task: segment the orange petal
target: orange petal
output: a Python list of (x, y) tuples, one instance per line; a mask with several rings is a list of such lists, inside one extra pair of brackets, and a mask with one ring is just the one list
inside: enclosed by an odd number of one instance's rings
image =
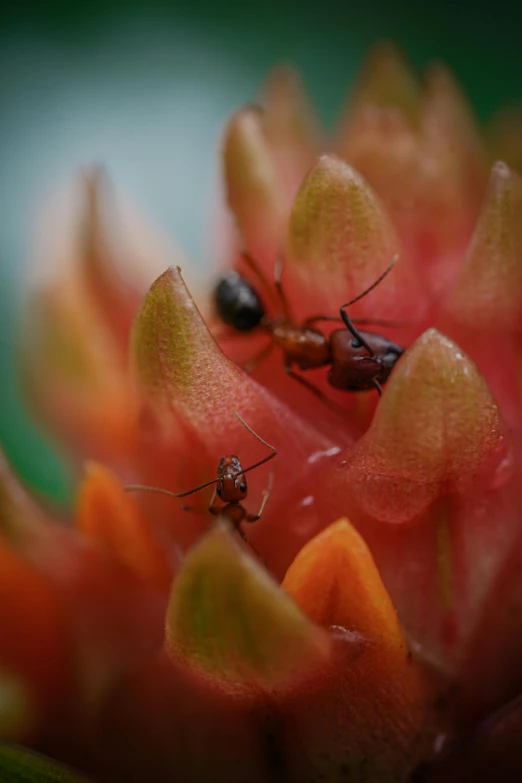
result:
[(340, 520), (327, 528), (304, 546), (286, 573), (282, 586), (292, 597), (303, 612), (315, 622), (324, 626), (341, 626), (350, 631), (360, 633), (367, 638), (381, 643), (393, 650), (400, 650), (404, 659), (405, 644), (394, 607), (379, 575), (372, 556), (363, 539), (348, 520)]
[(108, 178), (101, 167), (92, 167), (84, 172), (81, 183), (83, 201), (79, 237), (79, 251), (80, 273), (85, 276), (85, 281), (102, 318), (107, 322), (120, 347), (126, 355), (131, 324), (139, 305), (142, 293), (130, 281), (133, 275), (125, 274), (125, 249), (121, 239), (113, 229), (118, 227), (113, 208), (113, 200)]
[(70, 675), (68, 656), (70, 653), (61, 601), (58, 594), (48, 580), (39, 574), (25, 562), (0, 538), (0, 626), (4, 631), (0, 648), (0, 670), (10, 683), (18, 687), (18, 702), (22, 698), (21, 708), (25, 716), (18, 728), (23, 734), (34, 728), (33, 722), (41, 720), (63, 696), (63, 689)]
[[(338, 670), (323, 685), (323, 691), (312, 695), (311, 703), (321, 718), (313, 728), (311, 706), (304, 694), (287, 708), (292, 717), (289, 743), (293, 762), (303, 779), (306, 773), (304, 759), (333, 779), (342, 759), (358, 778), (369, 773), (371, 780), (386, 779), (385, 771), (395, 770), (400, 780), (399, 770), (407, 769), (429, 735), (431, 686), (405, 644), (391, 600), (381, 581), (372, 557), (361, 537), (345, 519), (330, 526), (306, 545), (289, 568), (283, 585), (305, 614), (317, 622), (331, 626), (336, 645)], [(333, 728), (337, 724), (351, 727), (337, 745)], [(314, 743), (324, 750), (331, 747), (331, 759), (314, 755)]]
[(77, 504), (77, 524), (82, 533), (102, 544), (141, 578), (145, 581), (162, 589), (168, 589), (172, 578), (172, 571), (164, 554), (147, 525), (133, 499), (126, 494), (122, 486), (114, 474), (102, 465), (92, 463), (88, 466), (86, 476), (80, 488)]
[(57, 288), (35, 290), (30, 297), (25, 318), (20, 360), (23, 388), (42, 421), (70, 450), (109, 460), (128, 453), (132, 444), (133, 409), (131, 392), (125, 374), (119, 349), (114, 339), (80, 289), (70, 281), (65, 280)]
[(36, 545), (46, 537), (48, 521), (43, 513), (25, 491), (14, 474), (3, 452), (0, 449), (0, 536), (5, 539), (16, 547)]

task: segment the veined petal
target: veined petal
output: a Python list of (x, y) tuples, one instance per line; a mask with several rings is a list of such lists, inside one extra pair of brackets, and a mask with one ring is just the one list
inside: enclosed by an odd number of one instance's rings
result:
[(49, 521), (44, 514), (32, 500), (22, 487), (13, 472), (4, 454), (0, 450), (0, 538), (12, 543), (14, 547), (37, 544), (46, 537)]
[(382, 205), (369, 186), (355, 170), (337, 158), (323, 155), (304, 180), (294, 202), (288, 228), (286, 251), (288, 270), (296, 280), (303, 296), (313, 303), (314, 312), (335, 313), (345, 301), (360, 294), (378, 278), (397, 254), (400, 260), (393, 272), (372, 294), (355, 305), (352, 311), (358, 316), (377, 317), (403, 318), (407, 310), (409, 320), (413, 322), (424, 315), (426, 304), (419, 287), (419, 281), (409, 261), (402, 253), (398, 238)]
[(486, 378), (498, 400), (506, 421), (517, 428), (520, 424), (520, 331), (522, 324), (522, 227), (520, 219), (522, 212), (522, 180), (503, 163), (497, 163), (493, 168), (487, 196), (473, 235), (460, 268), (442, 306), (437, 326), (454, 339), (471, 355)]
[(226, 527), (218, 526), (203, 539), (187, 556), (173, 586), (166, 622), (166, 645), (171, 652), (189, 665), (201, 669), (217, 680), (223, 680), (235, 688), (241, 683), (255, 687), (259, 685), (268, 687), (290, 683), (312, 667), (326, 660), (329, 652), (328, 636), (304, 617), (297, 607), (259, 565), (237, 545)]
[[(249, 486), (256, 508), (268, 483), (268, 473), (273, 469), (275, 477), (274, 486), (269, 505), (291, 485), (302, 480), (315, 462), (328, 458), (334, 445), (225, 357), (209, 333), (183, 281), (179, 269), (169, 269), (155, 282), (145, 299), (134, 325), (132, 345), (132, 360), (135, 374), (146, 406), (158, 423), (155, 435), (148, 442), (147, 462), (158, 449), (163, 449), (161, 461), (170, 471), (170, 487), (179, 492), (182, 487), (171, 486), (181, 474), (179, 468), (187, 463), (187, 454), (198, 454), (198, 461), (209, 473), (198, 478), (199, 483), (213, 479), (219, 460), (228, 453), (238, 455), (244, 468), (270, 453), (234, 415), (235, 410), (251, 428), (279, 451), (269, 466), (249, 473)], [(189, 524), (185, 514), (182, 525), (189, 530)], [(289, 463), (295, 468), (288, 472)], [(171, 515), (174, 507), (170, 500)]]
[(515, 539), (519, 523), (517, 493), (513, 480), (513, 459), (497, 406), (477, 368), (452, 342), (432, 329), (423, 335), (401, 358), (385, 390), (369, 430), (353, 448), (344, 450), (313, 477), (306, 499), (292, 492), (285, 505), (273, 509), (273, 519), (286, 519), (287, 532), (284, 549), (275, 553), (271, 566), (278, 574), (302, 545), (328, 521), (346, 513), (365, 538), (409, 637), (417, 642), (421, 653), (445, 669), (455, 669), (459, 666), (489, 590)]
[(120, 459), (131, 451), (133, 438), (132, 427), (134, 413), (131, 394), (114, 338), (100, 320), (82, 292), (73, 284), (64, 283), (64, 289), (36, 290), (30, 298), (21, 346), (20, 365), (23, 388), (33, 407), (51, 431), (74, 452), (86, 453), (104, 460)]
[(429, 329), (411, 346), (396, 366), (369, 430), (357, 446), (351, 459), (349, 471), (354, 482), (353, 490), (366, 512), (377, 518), (391, 522), (404, 522), (413, 517), (434, 499), (442, 487), (457, 486), (469, 479), (493, 459), (499, 464), (504, 453), (504, 431), (498, 408), (485, 381), (472, 361), (450, 340), (435, 330)]
[(456, 323), (474, 327), (478, 331), (516, 328), (522, 324), (522, 211), (522, 179), (503, 163), (497, 162), (493, 168), (488, 191), (481, 214), (464, 260), (444, 305), (445, 311)]
[(400, 51), (393, 43), (385, 41), (374, 46), (366, 57), (349, 99), (348, 106), (345, 112), (344, 121), (338, 134), (342, 136), (343, 126), (349, 123), (354, 114), (362, 107), (367, 106), (377, 107), (382, 109), (389, 108), (396, 110), (413, 122), (418, 120), (420, 112), (420, 84), (413, 70)]
[[(376, 59), (383, 66), (370, 68), (370, 90), (363, 79), (361, 88), (356, 90), (339, 132), (336, 148), (340, 155), (359, 171), (382, 199), (395, 225), (405, 249), (428, 277), (433, 295), (443, 290), (454, 271), (471, 233), (485, 186), (485, 153), (472, 113), (452, 76), (440, 65), (431, 66), (422, 93), (416, 81), (393, 52)], [(388, 84), (384, 65), (391, 63)]]
[(224, 142), (224, 171), (228, 203), (234, 215), (245, 248), (265, 268), (270, 269), (280, 251), (286, 214), (283, 181), (279, 174), (265, 133), (263, 112), (258, 106), (247, 106), (233, 115), (226, 128)]
[(441, 63), (434, 63), (427, 70), (425, 78), (425, 89), (423, 119), (424, 130), (428, 138), (432, 135), (443, 139), (448, 148), (454, 152), (454, 167), (459, 177), (468, 209), (476, 214), (482, 199), (487, 180), (487, 170), (485, 148), (473, 111), (464, 93), (449, 69)]
[(270, 73), (262, 91), (261, 99), (265, 110), (264, 121), (265, 134), (272, 151), (275, 163), (286, 188), (288, 210), (305, 174), (315, 161), (319, 151), (320, 132), (319, 121), (306, 93), (299, 73), (290, 66), (279, 66)]
[[(130, 254), (113, 228), (118, 228), (109, 181), (104, 171), (99, 167), (92, 167), (82, 173), (82, 189), (83, 201), (78, 242), (80, 274), (84, 279), (100, 317), (106, 320), (124, 355), (126, 354), (131, 324), (139, 305), (142, 293), (130, 281), (132, 277), (125, 268), (126, 264), (123, 256)], [(132, 262), (128, 265), (132, 269)]]

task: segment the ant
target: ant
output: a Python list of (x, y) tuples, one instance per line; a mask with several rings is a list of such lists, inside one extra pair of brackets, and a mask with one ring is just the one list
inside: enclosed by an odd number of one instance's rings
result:
[[(389, 273), (398, 261), (397, 255), (382, 274), (367, 289), (340, 308), (340, 316), (320, 315), (307, 318), (300, 326), (295, 323), (281, 282), (282, 264), (279, 260), (275, 267), (274, 284), (279, 303), (279, 314), (274, 318), (268, 317), (262, 299), (252, 284), (237, 272), (232, 270), (223, 275), (214, 289), (214, 302), (218, 316), (225, 325), (240, 333), (248, 333), (260, 328), (269, 335), (270, 341), (243, 369), (249, 373), (268, 355), (276, 344), (283, 349), (284, 368), (287, 374), (304, 386), (328, 406), (345, 414), (344, 409), (338, 407), (320, 389), (294, 370), (294, 365), (303, 371), (330, 365), (327, 380), (332, 387), (345, 391), (362, 391), (375, 388), (379, 394), (404, 349), (380, 335), (357, 329), (353, 322), (363, 324), (398, 325), (390, 322), (373, 319), (351, 319), (346, 308), (370, 293)], [(242, 252), (244, 260), (267, 290), (273, 294), (270, 284), (256, 262), (247, 252)], [(347, 329), (336, 329), (328, 336), (313, 326), (320, 321), (342, 321)]]
[[(183, 498), (212, 485), (216, 485), (208, 507), (208, 512), (213, 515), (225, 517), (246, 543), (255, 551), (241, 527), (242, 522), (252, 523), (259, 520), (263, 513), (271, 491), (273, 482), (273, 473), (270, 474), (268, 486), (263, 493), (261, 504), (256, 514), (249, 513), (240, 502), (246, 499), (248, 490), (245, 474), (266, 463), (277, 455), (277, 450), (254, 431), (242, 418), (235, 409), (234, 414), (239, 421), (258, 441), (271, 450), (271, 454), (243, 469), (238, 456), (231, 454), (222, 457), (218, 465), (216, 478), (206, 482), (190, 490), (179, 493), (174, 493), (168, 490), (144, 485), (128, 485), (123, 488), (127, 491), (141, 490), (164, 494), (176, 498)], [(188, 506), (182, 503), (181, 508), (187, 511), (200, 512), (205, 510), (199, 507)], [(220, 498), (224, 506), (216, 505), (216, 496)]]

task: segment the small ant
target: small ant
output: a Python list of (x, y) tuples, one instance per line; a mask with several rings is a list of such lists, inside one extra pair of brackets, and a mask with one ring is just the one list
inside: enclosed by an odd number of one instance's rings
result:
[[(307, 318), (300, 326), (295, 324), (281, 281), (282, 265), (280, 261), (275, 266), (274, 283), (279, 303), (279, 314), (274, 318), (268, 318), (262, 299), (252, 284), (236, 271), (228, 271), (218, 282), (214, 291), (214, 300), (217, 313), (223, 323), (239, 333), (248, 333), (260, 328), (269, 335), (270, 341), (244, 368), (248, 373), (268, 356), (275, 344), (283, 349), (285, 372), (308, 389), (328, 406), (345, 413), (344, 409), (339, 409), (320, 389), (294, 370), (293, 365), (304, 371), (330, 365), (327, 380), (332, 387), (345, 391), (362, 391), (374, 388), (382, 395), (382, 387), (404, 350), (381, 335), (357, 329), (353, 322), (364, 324), (398, 325), (390, 322), (373, 319), (350, 319), (346, 308), (369, 294), (390, 272), (398, 260), (397, 255), (377, 280), (364, 291), (341, 307), (339, 316), (319, 315)], [(347, 329), (335, 329), (328, 337), (313, 326), (320, 321), (342, 321)], [(272, 291), (270, 284), (252, 257), (243, 251), (243, 258), (267, 290)]]
[[(141, 490), (164, 494), (176, 498), (183, 498), (216, 483), (207, 511), (212, 515), (225, 517), (246, 543), (253, 549), (240, 525), (245, 521), (251, 523), (258, 521), (262, 515), (272, 488), (274, 473), (270, 473), (268, 487), (264, 490), (261, 504), (256, 514), (249, 513), (242, 504), (248, 492), (245, 474), (273, 459), (277, 454), (277, 450), (257, 434), (242, 418), (235, 409), (234, 414), (240, 422), (255, 438), (273, 452), (243, 470), (239, 457), (232, 454), (222, 457), (218, 465), (217, 478), (204, 483), (190, 490), (179, 493), (174, 493), (168, 490), (144, 485), (128, 485), (123, 488), (127, 491)], [(188, 506), (182, 503), (181, 508), (188, 511), (203, 512), (203, 508)], [(225, 505), (223, 506), (216, 505), (216, 495)]]

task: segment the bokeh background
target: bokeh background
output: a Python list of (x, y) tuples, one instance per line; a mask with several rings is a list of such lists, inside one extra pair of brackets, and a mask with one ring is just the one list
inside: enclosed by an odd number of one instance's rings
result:
[(210, 206), (215, 196), (219, 172), (216, 151), (225, 116), (241, 102), (254, 98), (269, 67), (284, 60), (298, 66), (325, 122), (331, 123), (365, 53), (375, 39), (392, 38), (402, 46), (415, 65), (421, 67), (434, 58), (448, 62), (469, 94), (482, 122), (498, 107), (522, 101), (522, 2), (440, 1), (435, 3), (325, 0), (314, 2), (215, 0), (186, 3), (173, 0), (143, 0), (131, 3), (122, 0), (22, 1), (3, 7), (0, 24), (0, 361), (0, 441), (23, 478), (55, 500), (66, 502), (71, 493), (67, 468), (27, 418), (17, 392), (14, 350), (17, 308), (35, 217), (51, 185), (71, 175), (81, 163), (104, 162), (116, 184), (137, 199), (156, 221), (202, 268), (211, 255)]

